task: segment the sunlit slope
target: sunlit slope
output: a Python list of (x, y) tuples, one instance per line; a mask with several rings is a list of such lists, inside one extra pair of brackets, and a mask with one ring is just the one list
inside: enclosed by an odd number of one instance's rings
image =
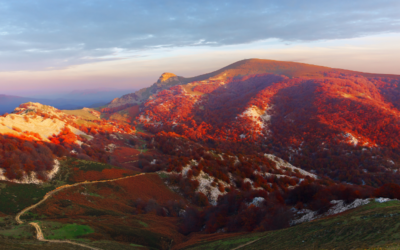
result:
[[(396, 77), (381, 77), (368, 74), (331, 69), (326, 71), (316, 66), (292, 63), (284, 67), (285, 63), (277, 62), (274, 71), (287, 72), (283, 75), (269, 73), (257, 74), (256, 70), (263, 67), (254, 65), (258, 60), (243, 61), (241, 66), (232, 67), (231, 71), (252, 73), (241, 77), (192, 82), (188, 84), (168, 88), (155, 94), (141, 106), (138, 121), (146, 125), (148, 129), (155, 133), (162, 131), (172, 131), (198, 141), (211, 139), (226, 143), (231, 149), (235, 142), (248, 142), (262, 146), (261, 151), (272, 152), (298, 166), (311, 170), (320, 171), (332, 178), (359, 184), (380, 185), (379, 179), (395, 183), (399, 179), (394, 176), (397, 172), (399, 158), (400, 108), (399, 90), (400, 82)], [(273, 69), (274, 62), (264, 64)]]
[(253, 59), (245, 59), (247, 60), (242, 60), (210, 73), (188, 78), (177, 76), (171, 73), (165, 73), (160, 77), (158, 81), (151, 86), (140, 90), (134, 93), (122, 96), (124, 97), (114, 99), (107, 107), (116, 107), (128, 104), (135, 104), (140, 103), (159, 91), (177, 85), (184, 85), (195, 81), (214, 80), (224, 80), (228, 78), (233, 78), (238, 76), (242, 76), (258, 74), (264, 74), (268, 73), (272, 74), (283, 75), (290, 77), (308, 76), (309, 77), (322, 77), (321, 73), (330, 69), (330, 68), (301, 63), (274, 61), (275, 60)]
[(382, 203), (373, 202), (365, 206), (331, 217), (307, 223), (281, 230), (262, 233), (258, 233), (200, 244), (183, 249), (217, 249), (221, 250), (228, 249), (235, 249), (240, 246), (242, 250), (269, 249), (355, 249), (399, 249), (400, 245), (400, 235), (398, 230), (400, 225), (400, 201), (390, 201), (392, 202)]

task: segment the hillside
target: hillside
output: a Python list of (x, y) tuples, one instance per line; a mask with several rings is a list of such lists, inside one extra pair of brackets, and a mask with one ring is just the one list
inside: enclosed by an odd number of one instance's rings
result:
[[(326, 217), (367, 204), (369, 199), (380, 198), (400, 199), (400, 159), (399, 142), (400, 126), (399, 77), (354, 72), (303, 64), (253, 59), (238, 62), (212, 73), (192, 78), (184, 78), (165, 72), (154, 85), (126, 98), (117, 99), (110, 106), (93, 109), (61, 110), (38, 103), (23, 103), (11, 113), (0, 117), (0, 143), (1, 185), (0, 218), (18, 214), (15, 221), (22, 225), (11, 225), (12, 232), (0, 232), (0, 236), (11, 233), (20, 237), (34, 237), (32, 229), (44, 233), (37, 238), (55, 241), (67, 237), (65, 244), (83, 244), (102, 249), (128, 249), (138, 247), (152, 249), (181, 248), (236, 236), (253, 238), (252, 232), (286, 232), (321, 221)], [(335, 246), (336, 242), (330, 241), (323, 246), (329, 248)], [(368, 244), (379, 244), (378, 239), (372, 239)], [(397, 239), (389, 238), (390, 243), (395, 243)]]
[[(112, 102), (111, 107), (101, 110), (111, 116), (128, 107), (139, 109), (140, 113), (123, 118), (131, 122), (136, 116), (136, 121), (152, 132), (171, 131), (195, 141), (212, 141), (213, 147), (243, 153), (243, 142), (252, 144), (252, 150), (271, 153), (289, 161), (296, 166), (317, 172), (339, 181), (378, 186), (386, 182), (398, 182), (398, 169), (400, 162), (399, 140), (400, 126), (400, 80), (399, 76), (370, 74), (295, 63), (253, 59), (241, 61), (215, 72), (193, 78), (182, 78), (170, 75), (161, 77), (157, 84), (143, 91), (155, 94), (136, 98), (134, 103), (125, 102), (123, 106), (116, 106), (120, 101)], [(163, 85), (163, 80), (169, 83)]]
[[(114, 145), (111, 147), (116, 148), (118, 144), (125, 148), (127, 146), (119, 141), (132, 136), (135, 128), (126, 124), (115, 122), (106, 122), (99, 119), (100, 113), (90, 109), (85, 109), (76, 113), (80, 115), (68, 114), (50, 106), (43, 105), (39, 103), (25, 103), (16, 108), (13, 113), (7, 114), (0, 118), (0, 161), (1, 165), (0, 174), (0, 180), (5, 180), (20, 183), (41, 183), (44, 181), (51, 180), (59, 170), (58, 162), (60, 157), (69, 156), (74, 156), (80, 158), (125, 165), (117, 159), (113, 159), (107, 155), (108, 145)], [(117, 133), (125, 134), (118, 137), (105, 138), (109, 132), (117, 134)]]
[(400, 239), (398, 234), (394, 229), (398, 228), (399, 223), (396, 217), (400, 215), (400, 201), (391, 201), (384, 203), (373, 202), (367, 205), (344, 213), (339, 215), (308, 223), (301, 224), (287, 229), (264, 233), (257, 233), (210, 242), (198, 243), (196, 245), (182, 248), (178, 247), (176, 249), (217, 249), (221, 250), (228, 249), (241, 249), (245, 250), (258, 249), (365, 249), (398, 249), (400, 245)]

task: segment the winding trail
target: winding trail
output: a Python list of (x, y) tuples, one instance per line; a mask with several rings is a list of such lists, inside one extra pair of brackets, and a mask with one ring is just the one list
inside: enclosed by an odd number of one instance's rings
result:
[[(54, 195), (62, 190), (73, 187), (83, 185), (98, 183), (111, 182), (120, 180), (125, 179), (132, 178), (143, 175), (145, 174), (143, 173), (131, 176), (127, 176), (114, 179), (107, 180), (93, 181), (87, 181), (79, 183), (77, 183), (69, 185), (69, 184), (61, 186), (47, 193), (46, 194), (42, 200), (41, 200), (37, 203), (24, 209), (16, 215), (15, 219), (19, 225), (25, 223), (19, 218), (22, 216), (27, 212), (35, 208)], [(82, 244), (67, 240), (47, 240), (45, 239), (41, 228), (39, 224), (34, 222), (28, 223), (35, 228), (37, 233), (37, 234), (36, 238), (40, 241), (50, 242), (55, 243), (67, 243), (84, 247), (94, 250), (101, 250), (98, 248), (96, 248)]]
[(247, 246), (252, 244), (253, 243), (258, 241), (262, 239), (263, 237), (260, 238), (249, 242), (248, 242), (237, 247), (233, 249), (230, 250), (236, 250)]
[(34, 223), (36, 222), (32, 222), (28, 224), (32, 225), (36, 229), (37, 233), (37, 239), (40, 241), (55, 243), (66, 243), (75, 245), (83, 247), (94, 250), (101, 250), (101, 249), (93, 247), (75, 242), (67, 240), (47, 240), (45, 239), (41, 229), (39, 225), (40, 224)]

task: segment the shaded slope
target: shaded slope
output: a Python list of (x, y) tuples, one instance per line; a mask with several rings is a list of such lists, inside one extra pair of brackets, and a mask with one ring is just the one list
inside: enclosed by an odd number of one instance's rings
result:
[(400, 225), (397, 217), (400, 216), (400, 201), (392, 201), (385, 203), (380, 203), (374, 202), (362, 207), (334, 216), (307, 223), (281, 230), (264, 233), (258, 233), (206, 243), (184, 248), (185, 249), (239, 249), (247, 250), (258, 249), (361, 249), (374, 249), (382, 247), (390, 249), (397, 249), (400, 245), (400, 237), (396, 230)]
[(176, 242), (181, 242), (185, 237), (177, 232), (177, 217), (181, 209), (185, 208), (186, 201), (179, 195), (171, 191), (157, 174), (140, 174), (138, 175), (112, 180), (85, 182), (59, 188), (46, 197), (46, 201), (38, 203), (39, 206), (31, 207), (32, 211), (21, 216), (23, 220), (32, 219), (32, 215), (42, 218), (37, 226), (41, 228), (45, 239), (62, 239), (65, 230), (70, 227), (84, 224), (92, 230), (87, 234), (77, 235), (67, 239), (74, 240), (85, 239), (85, 245), (107, 249), (115, 249), (120, 245), (125, 247), (137, 245), (152, 249), (167, 249)]

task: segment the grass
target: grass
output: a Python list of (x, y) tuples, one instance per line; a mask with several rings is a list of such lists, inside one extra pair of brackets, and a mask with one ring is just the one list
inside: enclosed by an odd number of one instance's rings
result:
[(130, 246), (137, 247), (146, 247), (141, 245), (136, 244), (130, 244)]
[(164, 173), (158, 173), (158, 175), (159, 175), (161, 179), (165, 179), (168, 178), (168, 174)]
[(40, 201), (45, 195), (48, 192), (55, 189), (60, 186), (67, 184), (73, 184), (73, 178), (70, 178), (73, 174), (72, 168), (78, 168), (83, 171), (98, 171), (100, 172), (105, 169), (120, 169), (117, 167), (102, 163), (88, 161), (72, 158), (67, 158), (60, 161), (61, 165), (60, 170), (54, 178), (49, 182), (40, 185), (34, 184), (20, 184), (2, 181), (0, 181), (0, 212), (5, 214), (14, 215), (23, 209)]
[(31, 220), (44, 219), (47, 217), (44, 215), (40, 215), (29, 211), (23, 214), (23, 219), (26, 220)]
[[(72, 250), (70, 249), (79, 250), (87, 250), (87, 248), (85, 247), (75, 246), (71, 249), (71, 244), (67, 243), (55, 243), (43, 242), (39, 241), (36, 239), (28, 239), (30, 240), (22, 239), (0, 239), (0, 249), (3, 250), (55, 250), (53, 249), (62, 250)], [(115, 249), (122, 250), (122, 248), (106, 248), (109, 249)]]
[(108, 164), (97, 162), (83, 160), (79, 159), (71, 158), (66, 158), (68, 159), (64, 161), (64, 164), (66, 164), (75, 168), (78, 168), (83, 171), (98, 171), (100, 172), (105, 169), (121, 169), (118, 167), (116, 167)]
[(95, 197), (104, 198), (104, 197), (96, 193), (88, 192), (87, 191), (87, 195), (94, 196)]
[(311, 222), (305, 223), (285, 229), (261, 233), (250, 234), (243, 236), (210, 242), (204, 242), (185, 249), (231, 249), (252, 241), (258, 240), (240, 249), (328, 249), (399, 249), (400, 243), (400, 201), (390, 201), (392, 202), (382, 203), (372, 202), (367, 205), (347, 212), (342, 214)]
[(31, 229), (31, 226), (29, 225), (23, 224), (25, 225), (19, 225), (9, 229), (0, 229), (0, 234), (3, 238), (20, 239), (33, 238), (34, 236)]
[(65, 239), (74, 240), (79, 239), (79, 237), (85, 235), (90, 234), (96, 232), (92, 228), (86, 225), (81, 225), (73, 223), (74, 224), (63, 224), (56, 222), (44, 221), (46, 222), (40, 222), (44, 235), (46, 239), (59, 240)]
[(142, 221), (138, 220), (138, 223), (144, 227), (147, 228), (149, 227), (148, 224)]
[(101, 120), (95, 116), (87, 111), (80, 109), (78, 110), (62, 110), (62, 112), (66, 113), (66, 114), (78, 116), (82, 117), (83, 119), (92, 120)]
[(15, 214), (17, 213), (26, 207), (38, 202), (48, 192), (55, 188), (51, 186), (44, 186), (33, 184), (18, 184), (7, 182), (1, 182), (2, 184), (0, 191), (0, 211), (5, 214)]

